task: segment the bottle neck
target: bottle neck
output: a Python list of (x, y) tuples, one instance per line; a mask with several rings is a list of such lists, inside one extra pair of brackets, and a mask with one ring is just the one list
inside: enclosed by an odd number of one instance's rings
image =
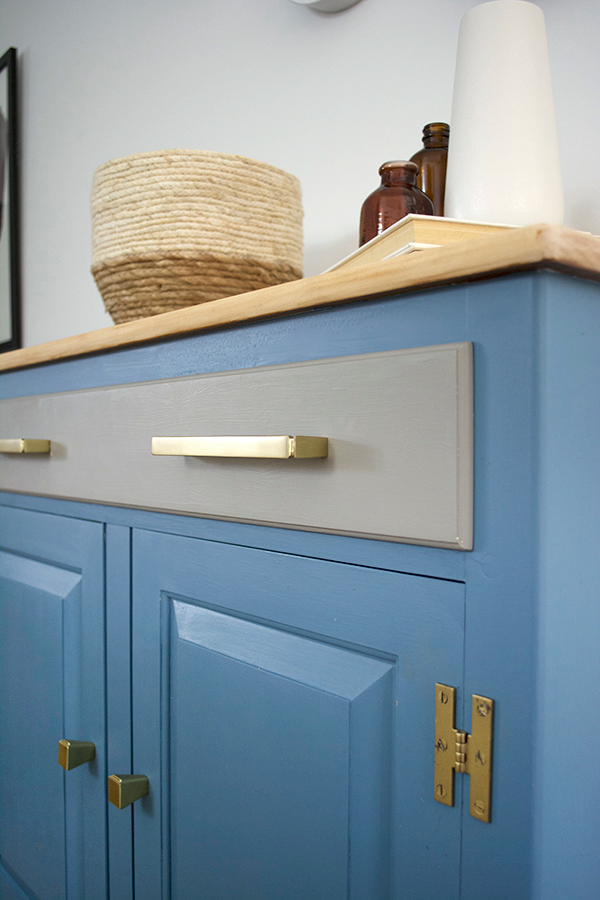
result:
[(447, 149), (449, 142), (449, 126), (445, 123), (432, 123), (424, 127), (423, 132), (423, 144), (426, 149)]
[(419, 169), (417, 165), (413, 162), (405, 160), (388, 161), (379, 167), (379, 173), (381, 177), (381, 184), (383, 187), (406, 184), (407, 185), (416, 185), (416, 181)]
[(388, 186), (401, 184), (416, 185), (416, 175), (412, 170), (408, 170), (401, 168), (385, 170), (382, 174), (382, 186)]
[(430, 135), (432, 136), (423, 137), (423, 144), (426, 149), (434, 148), (437, 149), (448, 149), (449, 142), (447, 137), (442, 137), (435, 135)]

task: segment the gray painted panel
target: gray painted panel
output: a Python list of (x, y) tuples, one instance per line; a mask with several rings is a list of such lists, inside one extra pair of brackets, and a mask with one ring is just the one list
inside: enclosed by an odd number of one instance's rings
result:
[[(53, 448), (48, 458), (0, 455), (0, 489), (273, 525), (466, 549), (472, 547), (472, 349), (469, 342), (260, 368), (81, 391), (4, 400), (0, 404), (1, 437), (50, 438)], [(152, 436), (192, 436), (198, 435), (310, 434), (329, 438), (328, 459), (259, 460), (152, 457), (150, 450)]]

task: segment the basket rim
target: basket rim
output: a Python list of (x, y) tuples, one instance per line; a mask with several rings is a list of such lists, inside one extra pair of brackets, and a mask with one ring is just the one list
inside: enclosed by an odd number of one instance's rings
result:
[(258, 167), (264, 170), (279, 174), (300, 183), (299, 177), (273, 164), (238, 154), (227, 153), (218, 151), (191, 149), (174, 148), (170, 149), (145, 151), (114, 158), (101, 163), (94, 172), (99, 173), (108, 168), (140, 161), (155, 159), (163, 159), (169, 156), (177, 156), (190, 159), (220, 161)]

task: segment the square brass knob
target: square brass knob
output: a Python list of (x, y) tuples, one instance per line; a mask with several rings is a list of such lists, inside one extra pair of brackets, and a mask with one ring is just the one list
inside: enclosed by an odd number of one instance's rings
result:
[(58, 760), (59, 764), (67, 771), (91, 761), (95, 758), (95, 746), (93, 742), (77, 741), (71, 741), (64, 739), (59, 740)]
[(123, 809), (142, 797), (149, 793), (149, 781), (147, 777), (143, 775), (119, 775), (113, 774), (108, 777), (108, 800), (119, 809)]

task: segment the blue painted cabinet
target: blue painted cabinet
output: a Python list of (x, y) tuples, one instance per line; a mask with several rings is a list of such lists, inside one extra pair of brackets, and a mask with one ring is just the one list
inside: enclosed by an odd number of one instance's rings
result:
[[(140, 900), (277, 900), (351, 898), (386, 900), (565, 900), (596, 900), (600, 893), (600, 781), (595, 757), (600, 728), (593, 698), (600, 676), (600, 455), (600, 286), (582, 279), (541, 270), (358, 303), (8, 373), (0, 378), (0, 396), (15, 398), (60, 392), (467, 341), (474, 346), (474, 544), (469, 552), (183, 515), (46, 497), (43, 488), (15, 492), (6, 482), (0, 498), (0, 583), (3, 618), (0, 849), (3, 898)], [(470, 732), (470, 695), (482, 694), (496, 701), (491, 824), (468, 815), (469, 776), (457, 776), (454, 808), (434, 801), (434, 683), (457, 687), (457, 727)], [(123, 811), (107, 805), (106, 778), (111, 772), (148, 775), (151, 792)], [(97, 740), (96, 765), (64, 773), (56, 763), (56, 739)], [(44, 837), (39, 857), (29, 851), (33, 832)], [(360, 465), (372, 465), (377, 456), (363, 454)], [(59, 445), (57, 466), (69, 460)]]

